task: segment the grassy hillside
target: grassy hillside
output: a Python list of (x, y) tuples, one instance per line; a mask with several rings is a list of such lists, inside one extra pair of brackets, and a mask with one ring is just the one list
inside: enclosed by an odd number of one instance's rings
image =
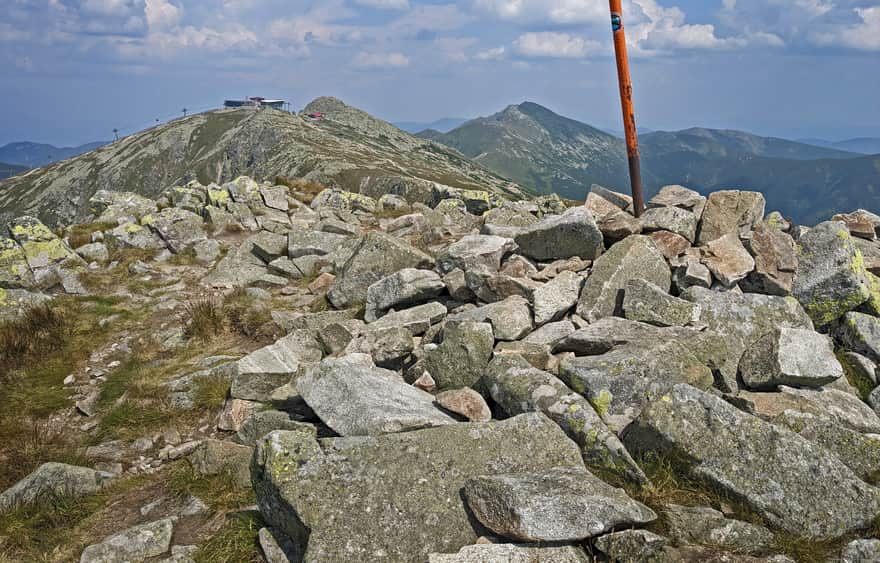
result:
[[(738, 131), (695, 128), (677, 132), (652, 132), (640, 136), (644, 187), (650, 196), (666, 184), (683, 184), (703, 192), (727, 188), (758, 190), (765, 194), (770, 208), (777, 209), (803, 223), (812, 224), (828, 218), (836, 212), (858, 208), (879, 209), (880, 170), (877, 157), (864, 157), (855, 153), (776, 138), (766, 138)], [(536, 104), (524, 103), (487, 118), (475, 119), (446, 134), (430, 131), (420, 135), (448, 144), (497, 172), (541, 192), (554, 192), (571, 199), (583, 199), (593, 182), (623, 191), (630, 190), (623, 141), (580, 122), (560, 116)]]
[(543, 193), (557, 193), (563, 197), (581, 199), (592, 183), (614, 185), (625, 176), (627, 170), (621, 140), (585, 124), (561, 116), (537, 104), (528, 102), (515, 106), (511, 106), (495, 115), (470, 121), (446, 134), (440, 134), (434, 131), (424, 133), (425, 137), (437, 140), (452, 147), (497, 172)]
[(74, 158), (38, 169), (0, 183), (0, 220), (25, 213), (34, 214), (49, 224), (69, 223), (88, 215), (88, 200), (95, 191), (102, 189), (137, 192), (148, 197), (155, 197), (169, 187), (195, 178), (204, 183), (228, 181), (242, 174), (268, 180), (276, 175), (302, 177), (358, 192), (388, 176), (426, 180), (460, 188), (485, 190), (516, 196), (520, 193), (510, 182), (443, 145), (416, 137), (332, 98), (320, 98), (305, 108), (304, 115), (319, 110), (326, 116), (318, 121), (281, 111), (237, 109), (208, 112), (172, 121)]

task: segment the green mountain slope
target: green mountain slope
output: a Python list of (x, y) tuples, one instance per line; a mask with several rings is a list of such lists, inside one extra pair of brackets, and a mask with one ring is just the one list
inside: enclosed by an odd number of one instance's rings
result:
[(535, 103), (526, 102), (509, 108), (491, 116), (472, 120), (446, 134), (440, 134), (435, 131), (427, 132), (423, 136), (442, 142), (501, 174), (543, 193), (555, 192), (564, 197), (581, 198), (593, 183), (616, 185), (626, 176), (627, 168), (622, 141), (609, 134), (577, 121), (563, 117)]
[(29, 168), (13, 164), (8, 164), (0, 161), (0, 179), (3, 179), (11, 177), (26, 171)]
[[(96, 191), (102, 189), (137, 192), (149, 197), (155, 197), (169, 187), (194, 178), (204, 183), (227, 181), (244, 174), (266, 180), (277, 175), (307, 178), (354, 191), (361, 191), (389, 176), (421, 179), (460, 188), (486, 190), (516, 196), (520, 194), (515, 185), (443, 145), (416, 137), (332, 98), (318, 98), (299, 115), (269, 109), (258, 111), (244, 109), (220, 110), (179, 119), (131, 136), (83, 155), (0, 182), (0, 220), (25, 213), (34, 214), (49, 224), (68, 223), (88, 215), (88, 199)], [(312, 120), (304, 116), (317, 111), (324, 113), (324, 119)]]
[(797, 160), (836, 159), (857, 158), (861, 154), (829, 148), (821, 147), (773, 137), (762, 137), (741, 131), (729, 130), (717, 130), (701, 128), (692, 128), (686, 130), (671, 132), (656, 131), (641, 136), (640, 143), (646, 151), (655, 156), (665, 153), (675, 153), (685, 151), (697, 153), (705, 156), (719, 158), (736, 157), (743, 154), (771, 158), (781, 158)]
[[(646, 192), (650, 195), (666, 184), (683, 184), (705, 193), (730, 187), (762, 191), (768, 199), (768, 206), (807, 224), (814, 224), (837, 212), (859, 208), (880, 209), (877, 192), (880, 187), (880, 169), (876, 157), (864, 157), (859, 154), (780, 139), (762, 137), (738, 131), (695, 128), (677, 132), (651, 132), (641, 136), (642, 170)], [(555, 192), (572, 199), (582, 199), (594, 182), (623, 192), (630, 189), (623, 141), (582, 123), (558, 115), (534, 103), (524, 103), (487, 118), (473, 120), (446, 134), (433, 131), (420, 134), (449, 145), (499, 173), (541, 192)]]

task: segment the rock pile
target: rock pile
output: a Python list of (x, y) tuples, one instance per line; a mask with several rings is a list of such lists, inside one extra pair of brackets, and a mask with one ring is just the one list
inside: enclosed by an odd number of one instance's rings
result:
[[(511, 203), (445, 187), (431, 207), (392, 195), (376, 198), (329, 189), (312, 198), (288, 188), (241, 178), (223, 186), (193, 183), (172, 189), (156, 203), (136, 195), (102, 192), (94, 200), (97, 221), (115, 224), (75, 251), (37, 222), (25, 217), (10, 225), (10, 238), (0, 240), (0, 286), (10, 291), (77, 290), (74, 271), (107, 267), (105, 242), (178, 254), (190, 252), (205, 269), (201, 282), (206, 289), (245, 287), (277, 294), (308, 294), (299, 307), (271, 312), (287, 335), (257, 351), (171, 382), (172, 393), (185, 405), (188, 382), (197, 377), (225, 377), (232, 386), (219, 422), (229, 439), (203, 444), (193, 458), (202, 471), (249, 471), (266, 528), (259, 536), (270, 561), (588, 561), (588, 554), (621, 561), (731, 560), (780, 561), (778, 536), (827, 541), (855, 540), (840, 552), (845, 559), (876, 552), (869, 530), (880, 514), (878, 439), (880, 402), (876, 366), (880, 358), (880, 262), (880, 221), (865, 213), (847, 214), (812, 228), (793, 225), (777, 214), (766, 215), (762, 195), (743, 191), (714, 192), (707, 198), (680, 186), (663, 187), (640, 220), (630, 215), (628, 198), (596, 186), (584, 207), (568, 208), (555, 196)], [(678, 478), (698, 484), (717, 505), (682, 506), (655, 493), (652, 466), (668, 463)], [(83, 559), (126, 557), (125, 538), (138, 530), (118, 534), (86, 550)], [(173, 521), (154, 522), (159, 538), (172, 533)], [(27, 496), (7, 490), (7, 503), (27, 502)]]

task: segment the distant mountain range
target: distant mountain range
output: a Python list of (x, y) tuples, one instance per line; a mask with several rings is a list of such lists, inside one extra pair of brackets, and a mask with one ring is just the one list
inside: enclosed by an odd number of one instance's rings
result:
[(468, 121), (466, 118), (444, 118), (431, 122), (396, 122), (392, 124), (402, 130), (412, 133), (418, 133), (427, 130), (433, 130), (441, 133), (445, 133), (459, 126)]
[[(11, 162), (0, 169), (0, 175), (20, 173), (41, 151), (55, 157), (98, 145), (97, 149), (0, 182), (0, 223), (16, 214), (33, 213), (49, 224), (68, 223), (88, 215), (87, 199), (98, 189), (134, 191), (153, 198), (167, 188), (194, 178), (204, 183), (226, 181), (244, 173), (265, 180), (278, 175), (315, 180), (328, 185), (377, 196), (386, 193), (430, 193), (434, 183), (513, 196), (529, 192), (554, 194), (581, 201), (594, 183), (625, 192), (630, 190), (624, 140), (531, 102), (510, 106), (494, 115), (470, 120), (447, 132), (434, 128), (413, 135), (333, 98), (316, 99), (298, 115), (279, 111), (221, 110), (194, 115), (149, 129), (105, 146), (100, 143), (62, 150), (31, 143), (17, 143), (0, 148), (0, 162)], [(694, 128), (675, 132), (656, 131), (641, 135), (643, 177), (648, 197), (667, 184), (682, 184), (704, 193), (727, 187), (761, 191), (767, 197), (768, 209), (778, 210), (804, 224), (814, 224), (838, 212), (863, 208), (880, 211), (880, 155), (864, 155), (838, 148), (754, 135), (738, 131)], [(308, 113), (323, 113), (323, 119), (309, 119)], [(20, 157), (8, 159), (11, 151)]]
[(0, 162), (0, 180), (19, 174), (28, 170), (27, 167), (11, 164)]
[(73, 147), (57, 147), (50, 144), (27, 142), (14, 142), (0, 147), (0, 162), (23, 166), (27, 168), (35, 168), (70, 158), (93, 150), (106, 144), (106, 142), (95, 142)]
[[(804, 223), (813, 224), (837, 212), (860, 208), (880, 210), (880, 156), (872, 157), (831, 147), (824, 147), (776, 138), (762, 137), (738, 131), (695, 128), (676, 132), (651, 132), (640, 137), (644, 183), (649, 196), (666, 184), (682, 184), (704, 193), (723, 188), (738, 188), (762, 191), (768, 200), (768, 206)], [(525, 102), (488, 117), (474, 119), (447, 133), (423, 132), (422, 136), (446, 144), (500, 174), (543, 193), (554, 192), (571, 199), (583, 199), (593, 183), (624, 191), (629, 189), (624, 143), (621, 139), (583, 123), (559, 115), (535, 103)]]
[(847, 151), (869, 155), (880, 154), (880, 138), (861, 137), (863, 138), (858, 138), (835, 142), (819, 139), (800, 139), (799, 142), (817, 146)]
[[(331, 97), (313, 100), (299, 115), (277, 110), (228, 109), (196, 114), (148, 129), (82, 155), (0, 182), (0, 224), (15, 215), (32, 214), (51, 225), (68, 224), (90, 215), (88, 200), (99, 189), (136, 192), (155, 199), (163, 190), (196, 178), (203, 183), (230, 181), (240, 175), (272, 180), (276, 175), (313, 180), (328, 185), (372, 194), (417, 192), (430, 198), (435, 182), (458, 188), (484, 190), (509, 196), (521, 193), (513, 183), (441, 144), (416, 137)], [(321, 112), (323, 119), (308, 119), (307, 114)]]

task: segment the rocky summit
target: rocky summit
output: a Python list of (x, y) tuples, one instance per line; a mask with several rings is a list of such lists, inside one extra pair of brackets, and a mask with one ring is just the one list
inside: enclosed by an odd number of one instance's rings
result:
[[(11, 214), (0, 236), (0, 456), (0, 560), (108, 562), (478, 562), (877, 561), (880, 550), (880, 277), (880, 217), (858, 211), (815, 226), (800, 226), (767, 209), (761, 194), (732, 190), (703, 196), (682, 186), (663, 187), (640, 219), (632, 215), (630, 198), (595, 185), (585, 204), (505, 192), (473, 175), (461, 185), (421, 184), (427, 191), (363, 179), (359, 191), (315, 173), (297, 175), (273, 155), (254, 165), (285, 177), (228, 176), (234, 165), (209, 178), (167, 169), (162, 190), (120, 189), (111, 165), (64, 163), (6, 185), (4, 214), (26, 182), (57, 182), (86, 189), (30, 203), (33, 213)], [(329, 116), (324, 124), (276, 114), (223, 112), (182, 121), (205, 139), (214, 120), (279, 119), (294, 128), (343, 128), (355, 140), (368, 125), (359, 111), (324, 98), (310, 109)], [(388, 128), (386, 141), (416, 154), (432, 147)], [(128, 139), (86, 157), (99, 159), (145, 140)]]

